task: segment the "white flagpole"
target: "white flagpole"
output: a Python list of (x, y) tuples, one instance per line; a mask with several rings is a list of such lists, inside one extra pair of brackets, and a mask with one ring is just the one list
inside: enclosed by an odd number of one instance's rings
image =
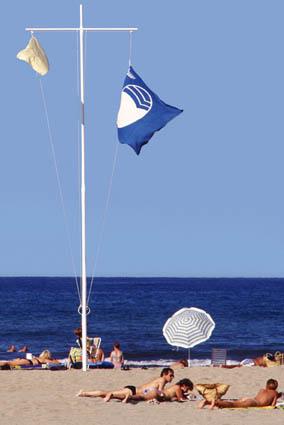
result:
[(81, 266), (82, 270), (81, 285), (82, 328), (82, 370), (87, 371), (87, 322), (86, 318), (88, 306), (87, 305), (87, 287), (86, 264), (86, 198), (85, 175), (85, 128), (84, 105), (84, 76), (83, 53), (84, 51), (83, 46), (84, 40), (83, 42), (84, 31), (126, 31), (130, 32), (138, 30), (135, 28), (83, 28), (83, 16), (82, 3), (80, 6), (80, 28), (26, 28), (27, 31), (79, 31), (80, 39), (80, 88), (81, 110), (81, 218), (82, 222), (81, 231), (82, 253), (82, 262)]
[(80, 82), (81, 104), (81, 221), (82, 265), (82, 277), (81, 288), (82, 294), (81, 298), (82, 306), (82, 364), (83, 371), (87, 371), (87, 347), (86, 343), (87, 333), (86, 308), (87, 289), (86, 266), (86, 199), (85, 176), (85, 137), (84, 102), (84, 77), (83, 54), (84, 51), (83, 46), (83, 22), (82, 5), (80, 5)]

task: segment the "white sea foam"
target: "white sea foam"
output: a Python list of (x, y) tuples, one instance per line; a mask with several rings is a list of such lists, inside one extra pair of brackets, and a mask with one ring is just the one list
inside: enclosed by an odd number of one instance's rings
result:
[[(142, 368), (143, 367), (169, 367), (178, 360), (170, 359), (160, 359), (158, 360), (144, 360), (140, 361), (128, 360), (125, 361), (125, 365), (132, 367)], [(207, 358), (209, 359), (191, 359), (190, 361), (190, 365), (191, 367), (195, 367), (210, 366), (211, 364), (211, 359)], [(237, 365), (240, 363), (237, 361), (231, 360), (227, 360), (227, 365)]]

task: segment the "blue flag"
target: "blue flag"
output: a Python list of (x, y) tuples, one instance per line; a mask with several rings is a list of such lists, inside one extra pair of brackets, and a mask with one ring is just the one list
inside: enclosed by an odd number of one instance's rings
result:
[(120, 108), (118, 114), (117, 120), (118, 134), (119, 141), (129, 145), (133, 148), (137, 155), (140, 153), (142, 146), (146, 144), (151, 138), (155, 132), (161, 129), (171, 120), (182, 112), (182, 110), (166, 104), (152, 91), (146, 85), (131, 66), (127, 72), (122, 91)]

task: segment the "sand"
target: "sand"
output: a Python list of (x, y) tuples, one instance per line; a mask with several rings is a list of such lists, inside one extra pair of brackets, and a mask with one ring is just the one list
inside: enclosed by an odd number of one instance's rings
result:
[[(1, 382), (0, 421), (1, 425), (47, 425), (51, 424), (66, 425), (90, 424), (95, 425), (232, 425), (284, 425), (284, 409), (215, 410), (197, 409), (198, 401), (189, 401), (184, 403), (172, 402), (162, 403), (155, 405), (140, 402), (136, 404), (125, 404), (115, 400), (105, 403), (102, 399), (74, 397), (79, 389), (116, 389), (128, 385), (139, 385), (159, 375), (161, 369), (152, 368), (147, 370), (137, 369), (132, 369), (128, 371), (114, 370), (91, 370), (85, 373), (79, 370), (63, 371), (35, 370), (22, 370), (0, 371)], [(256, 395), (259, 388), (263, 388), (268, 378), (276, 378), (279, 383), (279, 391), (284, 390), (284, 366), (269, 368), (256, 367), (248, 368), (225, 369), (213, 367), (203, 367), (176, 369), (173, 383), (182, 378), (189, 378), (195, 383), (213, 383), (222, 382), (231, 386), (224, 398), (235, 398)]]

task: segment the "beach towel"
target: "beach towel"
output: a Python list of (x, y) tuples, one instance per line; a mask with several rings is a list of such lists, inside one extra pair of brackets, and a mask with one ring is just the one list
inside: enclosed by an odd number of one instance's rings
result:
[(284, 406), (282, 405), (277, 405), (275, 406), (260, 406), (242, 407), (225, 407), (221, 409), (224, 410), (222, 409), (230, 410), (240, 410), (257, 409), (284, 409)]
[(66, 370), (67, 368), (65, 363), (45, 363), (47, 364), (29, 365), (19, 365), (12, 368), (14, 369), (21, 370)]
[(240, 363), (241, 366), (251, 367), (256, 365), (255, 364), (252, 359), (247, 359), (249, 358), (242, 360)]
[[(94, 363), (88, 363), (88, 365), (87, 365), (89, 369), (110, 369), (114, 368), (114, 366), (112, 362), (104, 361), (100, 362)], [(79, 362), (72, 363), (70, 366), (71, 368), (80, 369), (82, 368), (82, 361), (77, 361)]]

